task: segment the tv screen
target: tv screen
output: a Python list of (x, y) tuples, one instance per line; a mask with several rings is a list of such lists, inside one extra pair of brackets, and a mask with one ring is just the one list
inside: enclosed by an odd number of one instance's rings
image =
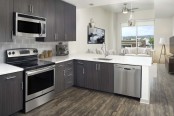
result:
[(97, 27), (92, 28), (88, 27), (88, 44), (103, 44), (105, 40), (105, 30), (100, 28), (95, 28)]
[(172, 37), (170, 37), (170, 47), (169, 50), (170, 48), (170, 53), (174, 55), (174, 36)]

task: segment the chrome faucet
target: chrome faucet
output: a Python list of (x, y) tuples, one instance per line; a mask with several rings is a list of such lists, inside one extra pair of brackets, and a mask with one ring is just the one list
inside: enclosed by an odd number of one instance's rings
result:
[(101, 49), (103, 51), (105, 58), (109, 55), (108, 54), (106, 49), (106, 45), (107, 44), (103, 43)]

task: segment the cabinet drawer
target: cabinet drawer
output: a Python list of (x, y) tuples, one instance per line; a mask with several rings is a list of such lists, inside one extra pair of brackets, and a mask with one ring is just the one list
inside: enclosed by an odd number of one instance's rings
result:
[(73, 68), (73, 61), (69, 61), (65, 62), (65, 67), (68, 68)]
[(69, 76), (73, 75), (73, 68), (69, 68), (65, 69), (65, 76)]
[(0, 76), (0, 82), (2, 82), (6, 80), (13, 80), (17, 78), (21, 78), (22, 72), (16, 72), (18, 73), (13, 73)]

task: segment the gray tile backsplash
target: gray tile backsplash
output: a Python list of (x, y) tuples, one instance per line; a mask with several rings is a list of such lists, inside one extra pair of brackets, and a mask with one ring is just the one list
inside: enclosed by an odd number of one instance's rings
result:
[(34, 38), (23, 38), (19, 37), (21, 38), (14, 37), (13, 40), (13, 42), (0, 42), (0, 63), (6, 62), (5, 61), (5, 56), (4, 54), (5, 50), (9, 49), (18, 48), (37, 48), (40, 54), (41, 53), (43, 52), (41, 51), (48, 50), (53, 50), (53, 54), (55, 55), (55, 44), (56, 46), (57, 42), (36, 42)]

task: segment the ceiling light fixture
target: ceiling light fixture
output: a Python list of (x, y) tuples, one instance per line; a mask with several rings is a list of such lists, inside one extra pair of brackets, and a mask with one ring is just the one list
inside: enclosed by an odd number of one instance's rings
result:
[[(131, 10), (130, 17), (129, 16), (128, 22), (128, 26), (135, 26), (135, 21), (133, 17), (133, 12), (135, 12)], [(132, 10), (132, 1), (131, 3), (131, 8)]]
[(122, 10), (123, 15), (124, 14), (127, 14), (128, 12), (128, 10), (126, 6), (127, 4), (126, 3), (124, 4), (125, 6)]

